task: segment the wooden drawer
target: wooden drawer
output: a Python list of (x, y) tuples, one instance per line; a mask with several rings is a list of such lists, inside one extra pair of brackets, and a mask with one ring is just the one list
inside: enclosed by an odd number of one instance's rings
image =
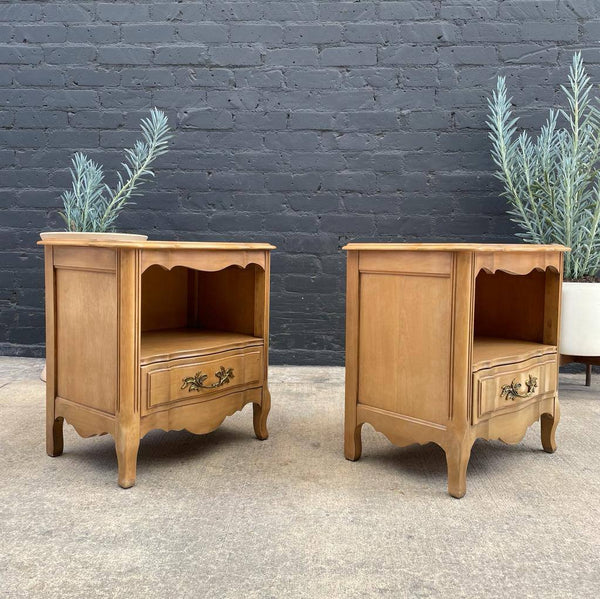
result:
[(472, 420), (473, 424), (486, 420), (494, 415), (520, 409), (523, 405), (537, 400), (556, 392), (557, 376), (557, 354), (548, 354), (519, 363), (503, 365), (481, 370), (473, 374), (473, 401)]
[(241, 350), (233, 350), (212, 354), (151, 364), (141, 367), (141, 379), (142, 415), (155, 411), (187, 403), (196, 403), (247, 389), (261, 386), (263, 381), (263, 347), (251, 347)]

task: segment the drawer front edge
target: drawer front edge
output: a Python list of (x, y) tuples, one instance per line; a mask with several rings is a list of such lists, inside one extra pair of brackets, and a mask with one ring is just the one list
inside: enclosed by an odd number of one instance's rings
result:
[[(263, 386), (263, 347), (252, 347), (245, 350), (231, 350), (215, 354), (175, 360), (143, 366), (141, 370), (142, 376), (141, 386), (142, 396), (142, 415), (187, 404), (207, 401), (248, 389)], [(229, 370), (233, 376), (227, 377), (226, 382), (221, 382), (224, 375)]]
[[(473, 403), (472, 424), (487, 420), (496, 415), (517, 411), (527, 404), (543, 399), (556, 392), (557, 370), (557, 354), (549, 354), (544, 356), (515, 364), (508, 364), (478, 371), (473, 374)], [(536, 381), (536, 385), (530, 393), (527, 383), (532, 376)]]

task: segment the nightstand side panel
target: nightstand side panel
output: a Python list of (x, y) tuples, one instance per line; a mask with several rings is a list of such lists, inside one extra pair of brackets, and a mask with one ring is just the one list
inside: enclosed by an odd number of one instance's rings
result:
[(400, 252), (365, 252), (365, 258), (361, 254), (359, 290), (358, 403), (394, 413), (406, 418), (420, 420), (445, 426), (451, 416), (451, 359), (453, 308), (452, 253), (406, 253)]
[(115, 414), (117, 398), (117, 379), (118, 375), (117, 358), (117, 328), (118, 300), (115, 250), (96, 250), (92, 248), (58, 248), (54, 250), (55, 326), (56, 393), (62, 399), (111, 415)]

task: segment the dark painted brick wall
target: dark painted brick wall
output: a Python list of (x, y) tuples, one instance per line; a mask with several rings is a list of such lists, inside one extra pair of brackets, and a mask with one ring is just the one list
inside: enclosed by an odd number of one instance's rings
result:
[(485, 101), (498, 73), (506, 74), (518, 108), (528, 125), (538, 125), (547, 107), (561, 100), (559, 88), (574, 50), (581, 47), (593, 78), (600, 81), (600, 0), (484, 0), (315, 2), (254, 0), (242, 2), (0, 2), (0, 191), (3, 211), (0, 222), (0, 353), (43, 355), (43, 297), (42, 252), (34, 246), (39, 231), (61, 226), (55, 214), (60, 191), (69, 184), (68, 164), (71, 153), (81, 148), (110, 168), (119, 164), (121, 148), (136, 139), (139, 119), (154, 105), (167, 110), (176, 133), (171, 152), (160, 160), (156, 181), (118, 223), (120, 231), (146, 232), (154, 239), (271, 241), (280, 248), (273, 256), (272, 303), (272, 362), (338, 364), (343, 362), (344, 256), (339, 248), (349, 240), (431, 240), (514, 241), (492, 174), (485, 125)]

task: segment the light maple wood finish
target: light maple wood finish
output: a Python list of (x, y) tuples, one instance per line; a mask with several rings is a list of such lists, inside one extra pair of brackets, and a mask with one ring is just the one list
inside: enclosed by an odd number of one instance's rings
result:
[(510, 339), (534, 340), (539, 342), (543, 341), (544, 326), (545, 272), (533, 270), (525, 276), (515, 276), (502, 271), (497, 271), (492, 274), (482, 271), (476, 276), (476, 295), (478, 300), (475, 304), (474, 324), (476, 336), (495, 336), (498, 330), (502, 331), (502, 335)]
[(46, 289), (45, 302), (46, 334), (46, 446), (47, 454), (53, 457), (61, 455), (63, 451), (63, 426), (64, 418), (56, 414), (55, 406), (56, 390), (56, 349), (55, 328), (56, 318), (55, 311), (54, 270), (53, 264), (54, 258), (53, 248), (49, 247), (45, 252), (45, 285)]
[(189, 319), (188, 307), (194, 304), (189, 301), (189, 279), (195, 274), (185, 267), (175, 266), (170, 271), (159, 265), (153, 265), (144, 272), (141, 279), (142, 283), (140, 315), (142, 332), (164, 329), (179, 329), (187, 327)]
[[(264, 252), (264, 265), (262, 269), (255, 269), (254, 302), (254, 319), (253, 336), (268, 340), (268, 334), (270, 303), (270, 252)], [(267, 378), (268, 361), (266, 355), (267, 347), (265, 344), (265, 351), (263, 365), (263, 393), (261, 402), (253, 402), (253, 426), (256, 437), (261, 440), (268, 439), (267, 419), (271, 406), (271, 397), (270, 392), (266, 383)]]
[(474, 338), (472, 354), (472, 368), (473, 372), (486, 368), (502, 365), (508, 363), (515, 363), (547, 354), (556, 354), (558, 346), (517, 339), (509, 339), (497, 337), (482, 337), (478, 336)]
[(492, 256), (500, 259), (504, 253), (517, 254), (540, 254), (566, 251), (566, 247), (559, 245), (510, 244), (452, 243), (364, 243), (357, 242), (349, 244), (342, 249), (350, 251), (389, 251), (434, 252), (473, 252), (485, 257)]
[(345, 458), (354, 461), (360, 458), (362, 451), (361, 431), (362, 425), (358, 423), (357, 411), (358, 383), (359, 370), (358, 365), (359, 306), (359, 285), (358, 252), (348, 252), (347, 259), (346, 288), (346, 353), (345, 390), (345, 411), (344, 444)]
[(255, 319), (255, 300), (254, 291), (256, 283), (257, 271), (262, 270), (254, 264), (249, 264), (245, 269), (235, 266), (213, 272), (197, 272), (196, 286), (197, 304), (196, 325), (205, 328), (217, 328), (224, 331), (233, 331), (249, 335), (254, 335)]
[[(256, 252), (277, 249), (273, 245), (266, 243), (215, 242), (199, 242), (165, 241), (156, 240), (150, 241), (138, 241), (104, 240), (70, 239), (68, 240), (45, 240), (37, 241), (38, 245), (46, 246), (77, 247), (96, 247), (119, 249), (138, 249), (147, 251), (166, 250), (173, 252), (177, 250), (192, 251), (199, 250), (213, 252), (225, 251), (231, 253), (241, 251), (248, 251), (257, 259), (263, 261), (265, 256), (254, 255)], [(214, 257), (204, 257), (210, 262)]]
[(55, 271), (56, 301), (56, 338), (57, 396), (88, 406), (109, 414), (115, 414), (118, 394), (118, 331), (114, 326), (119, 310), (117, 290), (118, 283), (116, 271), (94, 271), (91, 265), (89, 270), (57, 267)]
[[(200, 402), (243, 390), (262, 386), (263, 366), (262, 347), (250, 347), (245, 349), (227, 351), (166, 362), (156, 362), (142, 368), (142, 415), (158, 410), (169, 408), (178, 405)], [(209, 377), (206, 382), (209, 386), (217, 381), (214, 373), (225, 365), (229, 368), (233, 368), (235, 376), (229, 384), (211, 389), (194, 390), (182, 387), (182, 379), (192, 377), (200, 370)]]
[[(555, 383), (557, 368), (556, 354), (554, 353), (514, 363), (505, 363), (514, 357), (508, 355), (504, 365), (483, 369), (473, 373), (473, 407), (472, 422), (476, 423), (501, 413), (519, 410), (524, 404), (541, 399), (546, 395), (555, 393)], [(502, 395), (502, 389), (514, 381), (520, 384), (524, 394), (526, 387), (526, 380), (530, 375), (536, 378), (538, 384), (534, 395), (525, 398), (517, 397), (510, 399)]]
[[(254, 429), (259, 440), (268, 438), (267, 421), (270, 405), (267, 377), (268, 361), (270, 244), (262, 244), (46, 240), (39, 243), (45, 247), (47, 370), (47, 453), (55, 457), (63, 452), (62, 426), (65, 419), (84, 437), (109, 433), (115, 438), (120, 487), (135, 485), (137, 456), (140, 439), (151, 429), (178, 430), (184, 428), (196, 433), (206, 433), (218, 427), (226, 417), (252, 402)], [(215, 375), (221, 368), (232, 369), (234, 376), (223, 382)], [(198, 376), (199, 386), (183, 385), (185, 379)]]
[[(140, 253), (130, 250), (118, 249), (118, 271), (119, 289), (118, 293), (119, 309), (117, 322), (119, 339), (118, 354), (118, 404), (114, 437), (115, 441), (118, 465), (118, 479), (120, 487), (129, 488), (135, 484), (137, 455), (140, 441), (140, 400), (139, 385), (140, 381), (139, 364), (140, 330)], [(106, 326), (114, 329), (114, 322)]]
[[(446, 450), (449, 493), (458, 498), (466, 493), (466, 475), (471, 449), (476, 438), (499, 439), (513, 444), (519, 441), (533, 422), (541, 419), (543, 448), (552, 452), (556, 446), (554, 438), (559, 416), (557, 390), (559, 317), (563, 246), (456, 244), (359, 244), (346, 245), (347, 259), (345, 458), (356, 461), (361, 455), (361, 427), (367, 422), (397, 445), (434, 442)], [(530, 376), (537, 378), (537, 386), (531, 394), (527, 385)], [(507, 395), (506, 386), (518, 393)]]
[(263, 338), (233, 332), (201, 329), (195, 328), (181, 328), (179, 329), (157, 330), (149, 331), (143, 334), (141, 340), (140, 361), (141, 365), (154, 362), (159, 362), (225, 351), (231, 349), (236, 349), (263, 345)]
[[(397, 259), (401, 273), (361, 271), (359, 297), (360, 312), (359, 327), (360, 351), (360, 365), (358, 373), (358, 393), (362, 404), (397, 413), (401, 411), (405, 416), (442, 424), (447, 420), (449, 412), (448, 393), (450, 382), (450, 362), (448, 353), (451, 337), (452, 316), (451, 311), (452, 283), (450, 270), (439, 270), (406, 273), (402, 254)], [(416, 377), (411, 374), (417, 371), (424, 355), (428, 355), (429, 367), (436, 376)], [(392, 305), (396, 314), (388, 313)], [(382, 318), (386, 321), (384, 327), (380, 326)]]

